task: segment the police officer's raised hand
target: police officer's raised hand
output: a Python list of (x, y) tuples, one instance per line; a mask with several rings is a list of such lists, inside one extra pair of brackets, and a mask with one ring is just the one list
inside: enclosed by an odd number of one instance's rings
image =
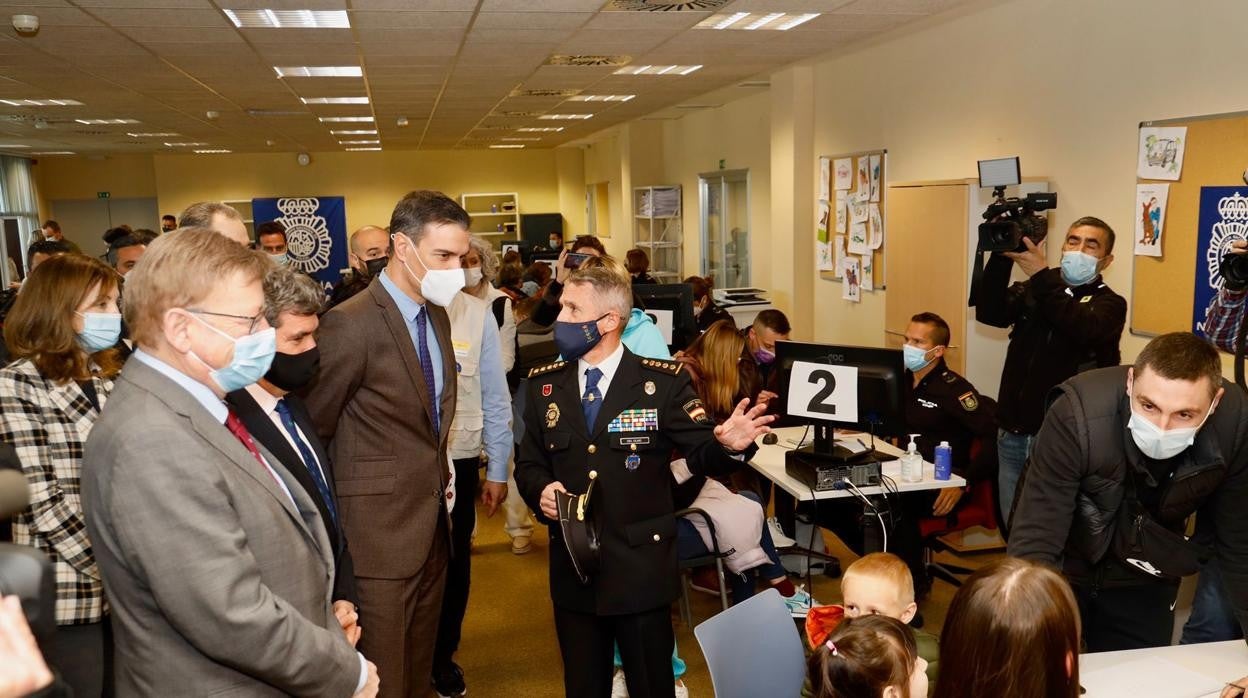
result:
[(714, 428), (715, 438), (728, 450), (736, 452), (745, 450), (760, 436), (771, 431), (766, 425), (775, 420), (775, 415), (764, 415), (767, 409), (766, 403), (761, 402), (747, 411), (750, 401), (747, 397), (740, 401), (729, 418)]
[(1029, 238), (1024, 237), (1023, 242), (1026, 250), (1022, 252), (1003, 252), (1004, 256), (1011, 258), (1028, 277), (1048, 268), (1044, 250), (1035, 245)]
[(555, 481), (546, 486), (541, 493), (540, 504), (542, 513), (549, 519), (553, 521), (557, 521), (559, 517), (555, 492), (568, 492), (561, 482)]

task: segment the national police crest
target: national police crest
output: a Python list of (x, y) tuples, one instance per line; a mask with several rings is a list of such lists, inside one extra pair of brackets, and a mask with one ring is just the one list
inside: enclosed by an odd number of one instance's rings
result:
[(283, 214), (274, 220), (283, 224), (286, 230), (287, 250), (291, 265), (303, 272), (312, 274), (329, 268), (332, 245), (332, 240), (326, 219), (317, 214), (321, 202), (316, 198), (282, 198), (277, 201), (277, 208)]

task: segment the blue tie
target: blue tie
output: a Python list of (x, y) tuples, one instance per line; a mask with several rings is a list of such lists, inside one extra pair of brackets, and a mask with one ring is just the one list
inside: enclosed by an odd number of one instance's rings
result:
[(296, 445), (302, 460), (311, 475), (316, 487), (330, 514), (335, 526), (337, 525), (336, 509), (334, 501), (317, 461), (310, 448), (301, 437), (298, 429), (287, 404), (283, 398), (277, 402), (276, 409), (282, 424)]
[(416, 317), (418, 344), (418, 356), (422, 372), (430, 398), (432, 409), (431, 414), (435, 435), (440, 433), (439, 406), (435, 380), (427, 338), (428, 312), (423, 306)]
[(602, 395), (597, 386), (603, 374), (601, 370), (595, 367), (586, 370), (586, 389), (582, 399), (582, 405), (588, 433), (592, 433), (602, 402)]

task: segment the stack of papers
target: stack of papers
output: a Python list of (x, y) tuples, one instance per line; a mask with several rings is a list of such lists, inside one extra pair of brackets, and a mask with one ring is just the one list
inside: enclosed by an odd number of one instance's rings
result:
[(678, 214), (680, 203), (680, 194), (679, 189), (671, 188), (662, 188), (660, 189), (651, 189), (643, 192), (638, 215), (655, 217), (674, 216)]

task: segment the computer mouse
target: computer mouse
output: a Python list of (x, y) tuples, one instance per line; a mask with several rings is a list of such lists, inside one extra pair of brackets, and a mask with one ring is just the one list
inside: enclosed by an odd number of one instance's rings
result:
[(762, 442), (766, 445), (775, 445), (778, 441), (778, 435), (773, 432), (769, 432), (763, 436)]

